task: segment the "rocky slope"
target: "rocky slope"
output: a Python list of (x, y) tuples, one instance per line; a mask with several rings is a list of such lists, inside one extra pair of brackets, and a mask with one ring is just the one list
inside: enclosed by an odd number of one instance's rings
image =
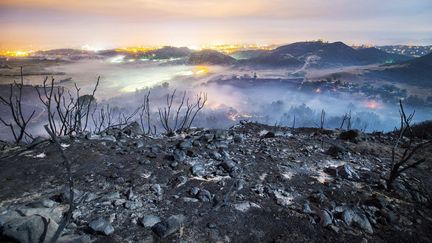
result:
[[(72, 222), (64, 232), (60, 242), (310, 242), (430, 242), (432, 238), (431, 187), (431, 168), (427, 166), (409, 171), (396, 183), (393, 191), (386, 190), (383, 180), (388, 171), (393, 140), (392, 135), (379, 133), (370, 134), (312, 129), (292, 129), (266, 126), (253, 123), (242, 123), (228, 130), (215, 130), (195, 129), (189, 133), (170, 138), (141, 136), (139, 129), (128, 129), (83, 137), (63, 138), (61, 142), (66, 155), (74, 162), (72, 168), (75, 180), (75, 195), (78, 205), (72, 216)], [(48, 141), (39, 140), (27, 148), (3, 145), (0, 162), (0, 218), (1, 242), (39, 242), (42, 236), (51, 237), (67, 208), (66, 174), (60, 157), (54, 145)], [(419, 152), (431, 162), (431, 149)]]

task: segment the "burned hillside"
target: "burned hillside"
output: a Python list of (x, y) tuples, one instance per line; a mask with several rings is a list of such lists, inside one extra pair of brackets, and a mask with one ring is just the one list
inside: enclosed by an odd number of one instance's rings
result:
[[(64, 153), (71, 162), (71, 170), (74, 181), (73, 195), (76, 208), (72, 211), (70, 224), (62, 231), (59, 242), (310, 242), (389, 242), (430, 242), (432, 229), (431, 166), (432, 147), (424, 147), (412, 156), (413, 160), (427, 158), (419, 167), (402, 172), (389, 189), (386, 182), (391, 168), (392, 152), (397, 136), (393, 133), (363, 133), (355, 131), (276, 127), (247, 122), (242, 122), (229, 129), (192, 129), (170, 137), (159, 135), (147, 135), (134, 123), (122, 129), (110, 129), (100, 133), (57, 137)], [(0, 164), (0, 229), (2, 242), (24, 242), (49, 241), (68, 212), (70, 196), (67, 177), (62, 158), (55, 144), (51, 140), (37, 139), (30, 145), (2, 144)], [(401, 145), (395, 149), (396, 157), (403, 156), (406, 140), (403, 136)], [(424, 143), (423, 138), (413, 138), (413, 145)]]

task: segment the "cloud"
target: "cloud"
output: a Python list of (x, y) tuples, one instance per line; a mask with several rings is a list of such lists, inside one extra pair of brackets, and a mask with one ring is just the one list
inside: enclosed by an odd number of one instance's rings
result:
[(37, 47), (42, 43), (52, 47), (61, 47), (66, 44), (71, 45), (81, 45), (90, 41), (107, 43), (113, 45), (152, 44), (199, 44), (213, 42), (270, 42), (283, 43), (307, 39), (324, 38), (330, 40), (355, 41), (364, 41), (370, 43), (382, 43), (387, 40), (400, 43), (415, 43), (419, 40), (426, 40), (432, 33), (431, 21), (432, 0), (383, 0), (379, 1), (365, 0), (361, 1), (341, 0), (181, 0), (107, 0), (100, 1), (80, 0), (1, 0), (0, 5), (0, 26), (2, 34), (0, 46), (11, 46), (15, 43), (29, 43)]

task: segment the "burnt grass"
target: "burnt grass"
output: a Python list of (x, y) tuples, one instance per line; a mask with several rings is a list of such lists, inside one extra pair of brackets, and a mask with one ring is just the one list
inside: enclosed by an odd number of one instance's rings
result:
[[(92, 241), (101, 242), (320, 242), (431, 242), (432, 238), (432, 181), (431, 164), (432, 152), (430, 147), (418, 152), (417, 157), (427, 157), (426, 163), (418, 168), (406, 171), (396, 182), (393, 190), (386, 190), (384, 181), (390, 168), (391, 149), (395, 138), (390, 134), (375, 133), (371, 134), (362, 133), (350, 140), (339, 139), (341, 131), (306, 128), (293, 129), (269, 126), (253, 123), (243, 123), (226, 130), (193, 129), (190, 133), (171, 137), (129, 136), (119, 131), (115, 135), (116, 139), (89, 139), (83, 136), (61, 139), (66, 155), (71, 159), (76, 188), (79, 192), (93, 195), (80, 203), (66, 232), (89, 235)], [(53, 143), (46, 140), (28, 148), (3, 145), (1, 150), (0, 169), (0, 210), (47, 198), (62, 204), (68, 204), (60, 196), (66, 184), (66, 173), (60, 157)], [(145, 215), (156, 215), (163, 220), (172, 215), (184, 214), (185, 220), (180, 229), (164, 238), (158, 237), (150, 227), (144, 227), (139, 220)], [(372, 233), (356, 224), (349, 225), (341, 215), (340, 207), (354, 208), (364, 214), (372, 227)], [(115, 232), (105, 237), (89, 229), (89, 222), (100, 217), (111, 220)], [(190, 192), (193, 187), (209, 191), (212, 197), (203, 200)], [(347, 164), (354, 174), (331, 173)], [(194, 175), (191, 166), (200, 164), (203, 170)], [(325, 223), (321, 212), (328, 212), (330, 223)], [(118, 192), (119, 197), (109, 197), (113, 192)], [(159, 184), (161, 191), (154, 189)], [(224, 165), (229, 160), (231, 166)]]

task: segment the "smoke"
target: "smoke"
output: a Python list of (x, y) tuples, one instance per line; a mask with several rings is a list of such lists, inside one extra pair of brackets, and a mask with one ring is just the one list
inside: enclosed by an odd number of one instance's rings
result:
[[(326, 118), (324, 126), (328, 128), (339, 128), (345, 114), (351, 113), (352, 128), (370, 131), (389, 131), (398, 126), (399, 118), (397, 103), (392, 103), (364, 92), (349, 92), (349, 90), (333, 91), (331, 87), (326, 90), (318, 88), (311, 89), (308, 85), (315, 85), (304, 82), (304, 76), (314, 74), (308, 67), (318, 59), (314, 56), (308, 56), (306, 60), (304, 66), (297, 70), (283, 69), (264, 69), (212, 66), (169, 65), (150, 61), (142, 62), (138, 61), (129, 63), (111, 63), (105, 60), (93, 60), (81, 61), (64, 65), (50, 67), (49, 71), (66, 73), (66, 75), (53, 77), (57, 80), (73, 79), (57, 84), (73, 90), (75, 82), (81, 89), (81, 94), (91, 93), (98, 75), (102, 76), (101, 81), (95, 96), (99, 107), (109, 104), (117, 111), (127, 114), (132, 114), (134, 110), (142, 104), (144, 96), (150, 91), (150, 99), (152, 122), (157, 126), (158, 121), (157, 109), (165, 106), (167, 94), (177, 90), (177, 95), (185, 91), (191, 102), (196, 94), (200, 92), (206, 92), (208, 96), (208, 101), (204, 109), (194, 122), (194, 126), (223, 128), (231, 126), (242, 120), (256, 121), (272, 125), (276, 124), (288, 126), (300, 126), (317, 127), (322, 109), (326, 112)], [(431, 119), (430, 107), (416, 107), (415, 122)], [(31, 130), (38, 135), (44, 133), (40, 128), (45, 116), (39, 115)], [(7, 129), (1, 128), (0, 132), (1, 136), (6, 138), (8, 133)], [(30, 84), (36, 85), (41, 84), (41, 79), (32, 79)], [(175, 106), (180, 102), (180, 94), (174, 101)], [(0, 106), (0, 114), (5, 114), (6, 110)], [(40, 103), (33, 94), (34, 104)], [(40, 111), (42, 105), (36, 105)], [(414, 108), (406, 107), (410, 112)]]

